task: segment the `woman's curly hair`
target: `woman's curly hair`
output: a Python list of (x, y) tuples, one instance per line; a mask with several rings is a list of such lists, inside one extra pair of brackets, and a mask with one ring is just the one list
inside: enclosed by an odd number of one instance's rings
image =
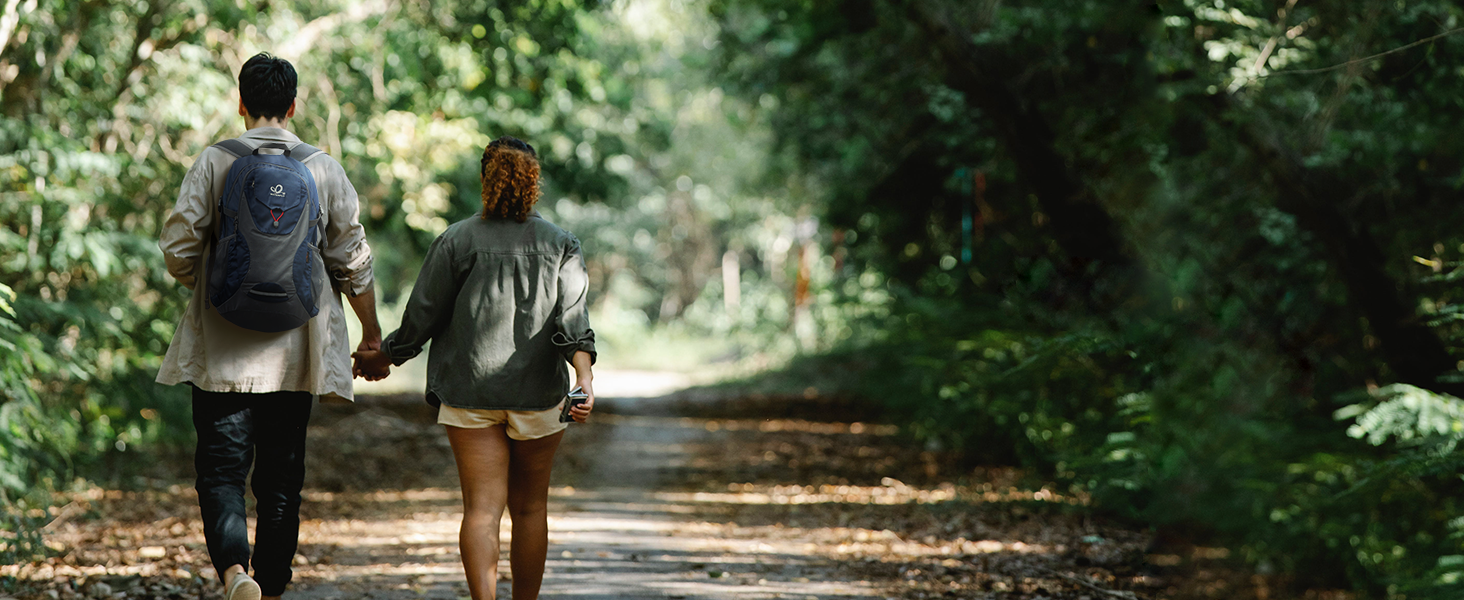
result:
[(540, 196), (539, 180), (540, 168), (534, 148), (522, 140), (507, 135), (493, 141), (485, 148), (481, 160), (482, 199), (484, 208), (482, 218), (511, 218), (519, 222), (525, 222)]

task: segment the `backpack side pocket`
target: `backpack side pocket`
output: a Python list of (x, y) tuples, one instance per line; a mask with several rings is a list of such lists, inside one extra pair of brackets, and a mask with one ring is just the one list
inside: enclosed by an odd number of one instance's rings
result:
[(295, 292), (305, 311), (312, 317), (318, 315), (318, 308), (314, 286), (315, 282), (313, 270), (317, 251), (315, 247), (316, 233), (316, 227), (312, 226), (305, 237), (305, 241), (299, 245), (293, 259), (292, 275)]
[(251, 259), (247, 242), (236, 233), (220, 240), (216, 252), (214, 267), (210, 273), (210, 288), (213, 293), (211, 301), (216, 308), (224, 304), (236, 295), (249, 271)]

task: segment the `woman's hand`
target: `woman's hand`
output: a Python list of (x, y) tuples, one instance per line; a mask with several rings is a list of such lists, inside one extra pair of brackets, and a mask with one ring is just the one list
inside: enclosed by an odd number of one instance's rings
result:
[(570, 362), (576, 374), (576, 383), (588, 397), (584, 403), (571, 409), (571, 418), (578, 423), (585, 423), (593, 409), (595, 398), (592, 382), (593, 378), (591, 366), (591, 355), (583, 351), (577, 351), (572, 357)]
[(571, 409), (570, 413), (573, 420), (579, 423), (586, 423), (594, 405), (595, 397), (592, 385), (592, 377), (578, 379), (577, 384), (588, 397), (585, 402), (578, 405)]

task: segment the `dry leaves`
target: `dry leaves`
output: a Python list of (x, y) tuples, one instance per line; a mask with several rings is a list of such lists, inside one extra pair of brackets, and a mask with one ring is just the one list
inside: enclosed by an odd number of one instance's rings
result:
[[(555, 477), (579, 480), (617, 426), (668, 430), (665, 452), (668, 462), (655, 467), (645, 498), (692, 518), (667, 536), (699, 536), (752, 555), (767, 551), (822, 557), (792, 572), (740, 568), (732, 561), (683, 565), (689, 578), (755, 588), (776, 574), (791, 582), (866, 582), (892, 598), (1113, 599), (1201, 598), (1345, 600), (1346, 594), (1313, 591), (1290, 594), (1275, 580), (1251, 575), (1218, 549), (1155, 540), (1148, 532), (1094, 516), (1084, 495), (1033, 480), (1013, 469), (964, 467), (957, 459), (912, 445), (890, 425), (806, 418), (831, 413), (820, 399), (701, 399), (635, 404), (603, 402), (595, 426), (577, 429), (562, 448)], [(379, 399), (353, 407), (319, 407), (313, 418), (297, 580), (315, 586), (306, 597), (359, 597), (370, 579), (334, 580), (344, 574), (392, 569), (402, 597), (420, 597), (430, 590), (455, 594), (456, 534), (460, 498), (451, 452), (425, 403), (409, 398)], [(219, 588), (208, 560), (188, 463), (177, 460), (158, 469), (175, 473), (175, 480), (132, 491), (93, 489), (70, 498), (46, 533), (57, 554), (40, 563), (0, 567), (0, 579), (12, 583), (2, 600), (125, 599), (217, 599)], [(595, 558), (639, 564), (664, 559), (642, 551), (618, 557), (602, 551)], [(556, 502), (574, 504), (587, 493), (564, 485), (553, 489)]]

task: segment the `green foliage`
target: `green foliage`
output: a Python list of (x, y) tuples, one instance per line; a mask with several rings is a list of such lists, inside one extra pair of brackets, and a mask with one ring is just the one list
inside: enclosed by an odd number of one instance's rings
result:
[[(1104, 510), (1233, 545), (1249, 561), (1296, 574), (1304, 584), (1347, 585), (1374, 596), (1445, 597), (1457, 595), (1459, 458), (1452, 440), (1460, 356), (1456, 249), (1459, 245), (1460, 144), (1457, 64), (1464, 36), (1447, 36), (1402, 51), (1370, 56), (1457, 28), (1461, 9), (1445, 2), (1319, 4), (1196, 0), (1157, 3), (876, 0), (793, 4), (763, 0), (718, 0), (709, 6), (722, 28), (719, 61), (727, 90), (759, 105), (773, 124), (785, 170), (809, 179), (832, 227), (856, 234), (850, 262), (890, 275), (891, 317), (863, 325), (871, 334), (840, 353), (864, 373), (853, 387), (882, 400), (928, 444), (961, 448), (976, 457), (1026, 464), (1087, 491)], [(1378, 382), (1384, 396), (1340, 413), (1361, 418), (1351, 429), (1332, 417), (1338, 406)]]
[[(50, 493), (84, 476), (125, 485), (147, 468), (136, 452), (188, 447), (192, 439), (187, 390), (152, 383), (189, 294), (167, 276), (156, 242), (183, 174), (206, 145), (241, 133), (234, 79), (241, 64), (257, 51), (268, 51), (293, 61), (301, 78), (292, 130), (340, 160), (358, 192), (382, 299), (400, 301), (432, 239), (449, 224), (480, 211), (478, 157), (487, 141), (504, 133), (524, 138), (539, 148), (545, 180), (541, 212), (584, 239), (599, 315), (609, 315), (607, 349), (634, 352), (636, 340), (664, 329), (695, 339), (716, 335), (722, 344), (704, 357), (784, 356), (850, 335), (846, 316), (870, 309), (837, 307), (830, 299), (846, 288), (878, 295), (877, 286), (835, 281), (838, 249), (818, 242), (808, 200), (765, 181), (771, 137), (750, 103), (728, 96), (706, 77), (715, 28), (696, 7), (657, 0), (628, 2), (505, 0), (416, 3), (338, 0), (262, 4), (223, 0), (137, 2), (24, 2), (0, 20), (0, 325), (0, 497), (8, 558), (36, 550), (33, 526), (46, 520)], [(739, 264), (739, 302), (727, 301), (718, 267)], [(801, 305), (792, 293), (796, 280), (807, 284)]]
[(607, 352), (625, 355), (663, 340), (678, 356), (618, 360), (639, 367), (695, 358), (760, 365), (815, 350), (854, 367), (858, 392), (877, 398), (926, 444), (984, 460), (1026, 464), (1091, 496), (1100, 510), (1228, 543), (1249, 561), (1377, 596), (1454, 597), (1464, 571), (1464, 509), (1457, 504), (1464, 330), (1460, 315), (1464, 214), (1453, 205), (1464, 182), (1460, 64), (1464, 35), (1379, 54), (1458, 27), (1462, 10), (1449, 2), (1278, 3), (1267, 0), (1100, 1), (776, 0), (470, 1), (424, 4), (337, 0), (255, 6), (221, 0), (176, 2), (26, 2), (0, 22), (0, 466), (5, 559), (33, 552), (49, 491), (146, 448), (188, 443), (186, 393), (151, 383), (187, 295), (166, 276), (155, 243), (178, 181), (203, 146), (238, 133), (232, 77), (247, 56), (266, 49), (294, 61), (302, 77), (295, 130), (342, 161), (359, 193), (383, 298), (399, 300), (434, 235), (478, 210), (477, 155), (488, 138), (516, 134), (539, 147), (546, 177), (541, 211), (583, 238)]
[(1356, 404), (1339, 409), (1334, 415), (1339, 419), (1356, 418), (1356, 423), (1346, 431), (1352, 438), (1365, 439), (1374, 446), (1384, 445), (1390, 438), (1401, 444), (1416, 447), (1427, 447), (1429, 452), (1445, 455), (1452, 453), (1459, 440), (1464, 438), (1464, 401), (1454, 397), (1435, 393), (1405, 384), (1393, 384), (1379, 389), (1371, 395), (1381, 400), (1374, 405)]
[(34, 416), (35, 406), (32, 393), (24, 384), (31, 367), (23, 358), (26, 347), (15, 335), (20, 329), (14, 321), (16, 314), (11, 304), (16, 297), (13, 290), (0, 283), (0, 345), (5, 351), (0, 357), (0, 381), (7, 402), (0, 406), (0, 433), (7, 442), (0, 445), (0, 506), (4, 507), (0, 512), (0, 559), (10, 563), (39, 554), (44, 547), (39, 535), (39, 525), (29, 511), (36, 505), (27, 482), (33, 480), (35, 472), (55, 461), (56, 457), (48, 452), (44, 445), (36, 444), (34, 437), (47, 435), (47, 428)]
[[(600, 95), (596, 62), (575, 54), (584, 15), (597, 9), (594, 2), (467, 2), (449, 7), (344, 0), (255, 7), (229, 1), (192, 0), (183, 2), (26, 2), (0, 20), (0, 315), (0, 492), (6, 558), (23, 557), (39, 549), (32, 526), (46, 520), (51, 490), (66, 489), (78, 475), (126, 483), (145, 466), (130, 453), (191, 443), (187, 389), (158, 387), (152, 380), (189, 294), (167, 276), (156, 241), (184, 172), (206, 144), (240, 133), (233, 79), (244, 59), (264, 49), (294, 60), (301, 77), (296, 131), (342, 160), (361, 194), (386, 296), (394, 295), (435, 233), (477, 206), (476, 155), (491, 134), (510, 132), (535, 139), (553, 130), (580, 131), (577, 103), (594, 104)], [(579, 173), (598, 173), (598, 163), (554, 161), (546, 166), (560, 180), (615, 181)]]

